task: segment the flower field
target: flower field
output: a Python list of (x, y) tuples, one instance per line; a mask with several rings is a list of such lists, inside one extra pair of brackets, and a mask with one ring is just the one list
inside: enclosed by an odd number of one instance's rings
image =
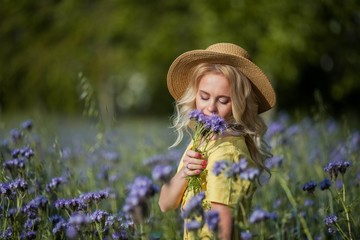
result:
[[(83, 123), (45, 121), (40, 119), (34, 120), (23, 119), (18, 122), (0, 120), (0, 160), (2, 167), (0, 173), (0, 239), (182, 239), (183, 215), (178, 211), (161, 213), (157, 203), (160, 186), (169, 179), (176, 169), (183, 148), (168, 150), (168, 146), (174, 141), (168, 121), (156, 119), (120, 121), (112, 127), (105, 128), (98, 124), (89, 122)], [(298, 121), (293, 121), (286, 115), (279, 115), (270, 122), (266, 138), (275, 156), (266, 160), (266, 166), (270, 169), (271, 177), (265, 173), (260, 176), (260, 185), (253, 198), (253, 208), (250, 215), (238, 226), (242, 229), (241, 239), (360, 239), (360, 200), (359, 131), (330, 118), (324, 119), (304, 118)]]

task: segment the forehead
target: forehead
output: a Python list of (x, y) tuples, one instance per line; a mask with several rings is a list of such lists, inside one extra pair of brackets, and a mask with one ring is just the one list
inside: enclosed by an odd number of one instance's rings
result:
[(223, 74), (215, 73), (209, 73), (200, 78), (199, 83), (198, 89), (201, 91), (209, 92), (220, 92), (224, 93), (229, 94), (231, 90), (231, 87), (229, 81)]

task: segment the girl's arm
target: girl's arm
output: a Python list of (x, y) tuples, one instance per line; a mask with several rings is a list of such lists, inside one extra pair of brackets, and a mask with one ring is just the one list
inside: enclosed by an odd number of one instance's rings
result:
[(188, 176), (196, 175), (199, 174), (206, 164), (206, 161), (201, 159), (201, 154), (191, 150), (187, 150), (185, 155), (184, 155), (182, 168), (178, 171), (170, 181), (170, 182), (163, 185), (160, 192), (159, 203), (160, 208), (162, 212), (164, 212), (178, 208), (181, 202), (182, 198), (187, 186), (188, 180)]
[(212, 202), (211, 205), (211, 210), (216, 210), (219, 214), (219, 239), (224, 240), (228, 240), (232, 239), (232, 233), (233, 223), (232, 212), (231, 208), (225, 205), (217, 203)]

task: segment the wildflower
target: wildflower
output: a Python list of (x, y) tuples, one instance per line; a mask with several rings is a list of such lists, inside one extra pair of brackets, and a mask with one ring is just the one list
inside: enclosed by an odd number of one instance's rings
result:
[(95, 222), (101, 222), (105, 221), (105, 219), (109, 214), (106, 212), (102, 210), (98, 210), (94, 212), (90, 215), (90, 219)]
[(245, 232), (241, 232), (240, 235), (241, 240), (251, 240), (252, 239), (252, 235), (251, 232), (247, 231)]
[(331, 181), (330, 180), (326, 178), (325, 180), (324, 178), (324, 180), (320, 182), (320, 189), (323, 190), (329, 189), (331, 185)]
[(152, 174), (152, 178), (157, 181), (166, 182), (168, 182), (171, 178), (172, 173), (173, 169), (172, 166), (168, 165), (158, 165), (153, 169)]
[(48, 203), (48, 199), (46, 197), (42, 196), (38, 196), (26, 204), (22, 211), (27, 214), (29, 218), (33, 219), (35, 218), (37, 214), (39, 209), (45, 209)]
[(13, 239), (12, 234), (13, 234), (13, 230), (12, 226), (8, 226), (5, 231), (0, 234), (0, 239), (8, 240)]
[(50, 183), (47, 184), (45, 188), (46, 192), (50, 192), (55, 189), (55, 188), (61, 184), (65, 183), (68, 181), (65, 178), (61, 177), (56, 177), (52, 179), (51, 179)]
[(55, 216), (51, 216), (50, 219), (51, 222), (54, 227), (53, 226), (52, 232), (55, 236), (56, 235), (60, 233), (64, 230), (65, 230), (67, 225), (66, 221), (62, 217), (58, 215), (53, 215)]
[(144, 165), (155, 167), (157, 165), (168, 165), (174, 163), (176, 163), (181, 156), (182, 154), (183, 153), (179, 150), (173, 150), (169, 151), (164, 154), (158, 154), (146, 159), (143, 161)]
[(103, 151), (101, 154), (103, 158), (109, 161), (115, 162), (119, 160), (120, 158), (119, 153), (118, 153), (114, 151)]
[(13, 142), (17, 143), (18, 142), (22, 139), (22, 133), (18, 130), (16, 129), (12, 129), (10, 132), (11, 137), (13, 141)]
[(60, 222), (65, 221), (64, 218), (58, 215), (54, 215), (49, 218), (51, 223), (54, 225)]
[(205, 193), (204, 192), (200, 192), (200, 193), (192, 197), (184, 207), (184, 211), (182, 213), (183, 218), (187, 218), (192, 214), (202, 215), (201, 214), (203, 210), (202, 205), (202, 203), (205, 197)]
[(119, 232), (114, 232), (112, 235), (112, 239), (117, 240), (126, 240), (128, 239), (126, 231), (122, 230)]
[[(139, 207), (140, 207), (142, 213), (141, 215), (146, 215), (147, 213), (147, 204), (146, 202), (148, 198), (154, 196), (159, 190), (157, 186), (155, 186), (149, 178), (144, 176), (138, 176), (140, 177), (136, 177), (133, 183), (128, 185), (129, 194), (125, 200), (125, 204), (123, 208), (123, 210), (127, 213), (134, 213), (135, 209)], [(142, 218), (142, 216), (138, 217)]]
[(81, 213), (73, 213), (75, 214), (71, 215), (68, 221), (69, 224), (72, 225), (80, 226), (81, 225), (85, 225), (91, 223), (91, 217), (90, 219), (89, 215)]
[(23, 239), (26, 240), (24, 239), (29, 240), (36, 239), (36, 234), (38, 234), (34, 231), (30, 230), (28, 231), (24, 233), (24, 232), (20, 235), (20, 239), (23, 240)]
[(12, 193), (10, 186), (10, 184), (6, 183), (0, 183), (0, 194), (3, 195), (10, 196)]
[(19, 190), (17, 191), (22, 191), (22, 192), (26, 190), (28, 188), (28, 184), (24, 179), (18, 178), (20, 179), (15, 179), (14, 181), (10, 183), (10, 188), (14, 191)]
[(267, 131), (266, 134), (265, 133), (267, 139), (270, 139), (277, 134), (278, 134), (284, 131), (285, 129), (285, 125), (283, 123), (277, 122), (274, 122), (270, 123)]
[(308, 193), (312, 193), (314, 192), (317, 185), (314, 181), (310, 181), (310, 182), (305, 183), (302, 188), (303, 191), (307, 191)]
[(20, 152), (21, 156), (26, 157), (24, 158), (29, 159), (35, 155), (33, 150), (29, 147), (23, 147), (25, 148), (21, 148), (19, 154)]
[(3, 164), (3, 167), (7, 169), (12, 172), (13, 171), (17, 170), (18, 169), (24, 169), (25, 167), (25, 159), (23, 158), (16, 158), (14, 159), (5, 161)]
[(332, 180), (335, 180), (337, 177), (339, 172), (343, 175), (344, 175), (347, 169), (350, 165), (350, 162), (341, 160), (339, 161), (334, 161), (329, 163), (324, 169), (324, 171), (329, 173)]
[(325, 219), (324, 221), (326, 225), (327, 226), (331, 226), (335, 224), (337, 222), (338, 218), (336, 215), (328, 215)]
[(87, 204), (85, 203), (83, 199), (79, 198), (74, 198), (76, 199), (59, 199), (55, 201), (55, 207), (58, 209), (67, 209), (75, 211), (79, 211), (84, 210), (87, 208)]
[(23, 129), (30, 131), (32, 129), (33, 125), (33, 124), (32, 120), (27, 120), (23, 122), (22, 121), (21, 125)]
[(260, 174), (259, 169), (255, 168), (251, 168), (247, 169), (241, 173), (240, 174), (240, 178), (244, 180), (254, 180), (256, 176), (257, 177)]
[(304, 202), (304, 206), (309, 207), (314, 205), (314, 201), (311, 199), (305, 199)]
[(228, 178), (235, 177), (238, 175), (240, 175), (247, 167), (248, 163), (246, 159), (245, 158), (241, 158), (240, 161), (233, 163), (231, 167), (230, 167), (226, 173), (226, 175)]
[(250, 223), (257, 223), (262, 221), (265, 220), (269, 219), (270, 216), (268, 212), (265, 211), (260, 209), (255, 209), (257, 210), (254, 210), (249, 219)]
[(202, 228), (203, 224), (200, 222), (196, 220), (192, 220), (186, 223), (186, 229), (189, 231), (195, 231), (201, 228)]
[(213, 173), (217, 176), (219, 175), (228, 167), (229, 163), (229, 162), (224, 160), (222, 161), (218, 161), (214, 163), (213, 169)]
[(24, 224), (24, 228), (28, 230), (36, 230), (39, 225), (41, 221), (41, 219), (39, 218), (32, 219), (28, 218)]
[(109, 191), (107, 190), (99, 190), (101, 191), (91, 192), (90, 192), (80, 195), (80, 198), (86, 202), (99, 202), (104, 199), (108, 198), (109, 194)]
[(67, 239), (73, 240), (78, 239), (78, 230), (73, 226), (72, 225), (68, 225), (66, 228), (66, 235)]
[(209, 229), (214, 232), (217, 232), (218, 228), (219, 220), (219, 213), (217, 211), (209, 210), (210, 211), (206, 211), (204, 217), (205, 217), (205, 221)]
[(278, 168), (282, 165), (284, 158), (283, 156), (273, 156), (273, 157), (266, 159), (265, 164), (266, 167), (270, 169), (273, 168)]

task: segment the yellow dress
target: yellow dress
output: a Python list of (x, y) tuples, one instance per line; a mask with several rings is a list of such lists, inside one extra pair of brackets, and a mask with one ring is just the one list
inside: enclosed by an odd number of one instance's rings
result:
[[(208, 163), (206, 168), (207, 172), (204, 178), (202, 178), (202, 190), (205, 191), (205, 197), (204, 201), (211, 203), (211, 202), (223, 204), (229, 206), (234, 210), (235, 218), (238, 222), (242, 222), (242, 219), (247, 216), (251, 203), (252, 196), (256, 189), (255, 183), (247, 180), (228, 178), (222, 174), (216, 176), (213, 172), (214, 164), (218, 161), (226, 160), (232, 163), (237, 162), (243, 158), (246, 158), (250, 166), (255, 166), (255, 164), (251, 158), (243, 136), (227, 136), (210, 142), (206, 150), (205, 157)], [(197, 239), (213, 239), (212, 234), (205, 225), (194, 237), (194, 233), (187, 231), (185, 226), (184, 229), (184, 239), (188, 240)], [(194, 194), (186, 188), (182, 201), (181, 207), (183, 208), (186, 204), (188, 200), (192, 198)], [(234, 239), (239, 239), (239, 232), (233, 231)], [(178, 167), (178, 172), (183, 166), (183, 161), (181, 160)], [(192, 144), (190, 143), (188, 150)]]

